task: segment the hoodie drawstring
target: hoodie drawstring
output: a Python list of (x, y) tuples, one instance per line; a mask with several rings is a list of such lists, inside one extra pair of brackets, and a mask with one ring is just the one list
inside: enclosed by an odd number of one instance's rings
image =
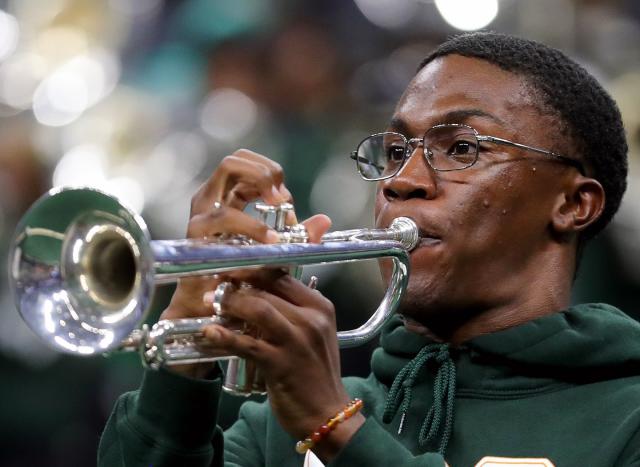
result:
[(402, 432), (406, 416), (411, 403), (413, 387), (418, 374), (429, 360), (436, 361), (439, 365), (434, 382), (433, 403), (423, 422), (419, 435), (419, 443), (421, 447), (434, 440), (441, 429), (444, 415), (445, 416), (443, 432), (439, 448), (439, 453), (444, 455), (453, 427), (453, 412), (456, 384), (456, 367), (450, 355), (448, 344), (430, 344), (423, 347), (416, 356), (397, 375), (388, 394), (383, 415), (383, 423), (390, 423), (400, 407), (401, 417), (398, 434)]

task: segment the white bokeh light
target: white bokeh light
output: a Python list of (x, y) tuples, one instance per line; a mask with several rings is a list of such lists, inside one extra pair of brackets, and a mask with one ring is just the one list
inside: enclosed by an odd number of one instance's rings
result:
[(146, 198), (151, 202), (155, 200), (160, 200), (164, 201), (169, 197), (175, 196), (185, 186), (192, 182), (204, 168), (207, 161), (207, 149), (204, 136), (191, 132), (179, 131), (167, 135), (151, 152), (149, 157), (138, 167), (144, 177), (138, 177), (141, 181)]
[(498, 11), (498, 0), (435, 0), (435, 4), (438, 10), (446, 22), (457, 29), (467, 31), (471, 31), (484, 28), (496, 18)]
[(107, 156), (103, 148), (99, 146), (86, 144), (73, 148), (62, 157), (55, 168), (52, 181), (54, 187), (59, 186), (81, 186), (102, 187), (106, 182), (106, 174)]
[(415, 15), (417, 8), (417, 2), (414, 0), (354, 0), (357, 6), (365, 17), (375, 25), (383, 28), (394, 29), (400, 28), (408, 24)]
[(63, 64), (41, 82), (34, 94), (33, 101), (33, 109), (35, 117), (40, 123), (50, 126), (60, 126), (68, 124), (75, 120), (87, 109), (112, 91), (117, 81), (119, 74), (119, 64), (113, 54), (100, 50), (89, 54), (85, 54), (74, 57)]
[(23, 110), (31, 106), (34, 92), (41, 80), (45, 75), (47, 70), (45, 61), (41, 56), (31, 53), (19, 53), (12, 56), (0, 65), (0, 100), (12, 107), (18, 109)]
[(69, 4), (69, 0), (8, 0), (8, 10), (14, 14), (19, 19), (22, 24), (26, 24), (35, 29), (52, 22)]
[(85, 144), (76, 147), (65, 153), (56, 166), (53, 175), (53, 186), (80, 186), (96, 188), (116, 197), (137, 212), (141, 212), (145, 203), (145, 197), (141, 184), (133, 178), (125, 176), (111, 176), (109, 168), (109, 158), (104, 148), (98, 145)]
[(248, 134), (256, 126), (258, 115), (258, 108), (256, 104), (249, 96), (235, 89), (227, 88), (214, 90), (206, 100), (202, 108), (200, 122), (203, 129), (207, 134), (218, 140), (225, 142), (236, 143)]
[(86, 108), (88, 104), (88, 92), (86, 84), (81, 77), (67, 71), (59, 70), (48, 77), (37, 87), (33, 100), (33, 110), (35, 118), (42, 124), (55, 127), (66, 125), (77, 119)]
[(104, 185), (99, 187), (104, 191), (116, 197), (124, 203), (128, 207), (138, 213), (142, 212), (145, 202), (144, 192), (140, 184), (135, 179), (128, 177), (122, 176), (107, 180)]
[(19, 37), (19, 27), (17, 19), (13, 16), (1, 10), (0, 11), (0, 61), (10, 56), (17, 48)]

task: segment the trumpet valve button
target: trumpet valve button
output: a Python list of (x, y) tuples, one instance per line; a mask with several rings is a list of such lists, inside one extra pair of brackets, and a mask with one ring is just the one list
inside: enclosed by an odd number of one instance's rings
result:
[(293, 212), (294, 208), (291, 203), (282, 203), (276, 207), (275, 212), (275, 225), (274, 227), (276, 231), (284, 231), (286, 228), (286, 217), (288, 212)]

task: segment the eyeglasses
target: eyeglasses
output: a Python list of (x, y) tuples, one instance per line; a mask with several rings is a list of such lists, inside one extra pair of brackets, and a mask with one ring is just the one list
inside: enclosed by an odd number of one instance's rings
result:
[(441, 124), (432, 127), (426, 131), (423, 138), (414, 138), (408, 139), (402, 134), (395, 132), (385, 132), (371, 135), (364, 139), (351, 154), (351, 158), (356, 161), (357, 168), (363, 179), (370, 181), (377, 181), (393, 177), (399, 172), (412, 153), (414, 147), (423, 146), (423, 153), (429, 165), (436, 171), (454, 171), (466, 169), (474, 165), (478, 159), (480, 148), (480, 143), (485, 142), (506, 145), (546, 155), (559, 162), (567, 164), (577, 168), (581, 174), (585, 174), (583, 164), (576, 160), (545, 150), (529, 146), (493, 136), (479, 135), (475, 129), (467, 125), (461, 124)]

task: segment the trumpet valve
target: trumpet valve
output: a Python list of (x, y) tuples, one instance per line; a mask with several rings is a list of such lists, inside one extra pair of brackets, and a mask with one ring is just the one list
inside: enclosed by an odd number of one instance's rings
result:
[(256, 203), (255, 208), (258, 212), (262, 221), (267, 223), (269, 214), (274, 213), (275, 215), (274, 225), (273, 226), (276, 231), (280, 232), (286, 230), (286, 217), (288, 213), (294, 211), (294, 206), (290, 203), (282, 203), (278, 205), (271, 205), (264, 203)]
[(278, 205), (271, 205), (264, 203), (256, 203), (255, 208), (259, 215), (260, 220), (265, 223), (268, 223), (269, 216), (273, 213), (274, 217), (273, 227), (280, 235), (280, 243), (307, 243), (309, 238), (305, 227), (301, 224), (297, 224), (290, 226), (286, 225), (286, 218), (288, 213), (294, 211), (294, 206), (290, 203), (282, 203)]

